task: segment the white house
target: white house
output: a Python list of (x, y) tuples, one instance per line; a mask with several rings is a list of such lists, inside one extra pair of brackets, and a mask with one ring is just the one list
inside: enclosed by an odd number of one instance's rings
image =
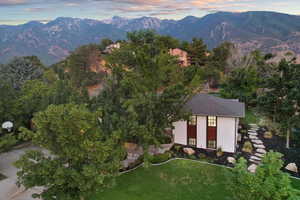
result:
[(197, 94), (187, 102), (185, 109), (192, 113), (188, 121), (179, 121), (172, 124), (175, 128), (173, 131), (174, 143), (198, 148), (215, 150), (220, 148), (225, 152), (234, 153), (236, 150), (239, 119), (245, 117), (245, 105), (237, 100), (225, 99), (206, 94)]

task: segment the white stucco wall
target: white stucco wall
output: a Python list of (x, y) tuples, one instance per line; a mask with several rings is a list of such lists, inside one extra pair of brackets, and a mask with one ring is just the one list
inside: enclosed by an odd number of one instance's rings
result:
[(172, 125), (176, 128), (173, 131), (174, 138), (174, 142), (178, 144), (187, 145), (187, 121), (180, 121), (176, 122)]
[(207, 117), (205, 116), (197, 116), (197, 148), (206, 148), (206, 139), (207, 133), (206, 129), (207, 123), (206, 124)]
[(236, 123), (235, 118), (231, 118), (217, 117), (217, 147), (220, 148), (225, 152), (229, 152), (231, 153), (235, 152), (236, 134)]

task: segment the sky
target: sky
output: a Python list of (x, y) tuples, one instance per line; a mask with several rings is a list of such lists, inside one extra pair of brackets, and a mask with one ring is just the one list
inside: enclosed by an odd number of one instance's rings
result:
[(131, 18), (146, 16), (155, 17), (163, 19), (180, 19), (191, 15), (201, 17), (207, 14), (219, 11), (241, 12), (248, 11), (273, 11), (291, 14), (300, 15), (300, 0), (0, 0), (0, 24), (7, 24), (11, 25), (22, 24), (31, 21), (40, 21), (45, 23), (58, 17), (65, 17), (86, 18), (102, 20), (117, 16)]

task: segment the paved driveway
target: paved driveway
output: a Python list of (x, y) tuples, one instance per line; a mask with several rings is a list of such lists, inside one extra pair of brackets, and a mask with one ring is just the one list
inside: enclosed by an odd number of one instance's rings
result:
[(17, 177), (16, 172), (17, 174), (18, 169), (14, 167), (13, 163), (19, 159), (21, 155), (22, 155), (28, 150), (36, 150), (41, 148), (30, 146), (8, 152), (0, 154), (0, 173), (6, 176), (7, 178), (1, 181), (0, 182), (0, 200), (32, 200), (34, 199), (30, 196), (34, 193), (38, 193), (42, 189), (40, 188), (36, 188), (28, 190), (24, 190), (24, 188), (23, 187), (19, 188), (16, 186)]

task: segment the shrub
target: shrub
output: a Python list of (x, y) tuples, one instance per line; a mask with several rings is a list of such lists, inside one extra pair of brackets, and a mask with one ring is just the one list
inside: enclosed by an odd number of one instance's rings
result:
[(274, 136), (273, 135), (270, 131), (268, 131), (264, 133), (264, 138), (269, 139), (270, 139)]
[(250, 153), (252, 153), (253, 149), (252, 143), (250, 141), (246, 141), (243, 146), (243, 147), (242, 151)]
[(218, 148), (216, 153), (217, 157), (221, 157), (224, 153), (222, 150), (222, 148)]
[(151, 156), (149, 156), (149, 161), (153, 164), (163, 163), (164, 162), (170, 159), (172, 156), (170, 152), (165, 152), (167, 153), (155, 155)]
[(270, 152), (263, 158), (262, 164), (257, 167), (256, 173), (250, 173), (247, 169), (247, 161), (243, 158), (240, 159), (233, 170), (229, 171), (228, 180), (228, 189), (233, 193), (233, 199), (240, 200), (258, 200), (256, 199), (265, 200), (280, 200), (295, 199), (299, 199), (299, 191), (292, 187), (291, 182), (289, 175), (285, 173), (280, 170), (283, 165), (282, 159), (282, 154), (278, 153)]
[(12, 134), (7, 134), (1, 137), (0, 138), (0, 152), (3, 152), (8, 150), (17, 143), (17, 141), (16, 136), (15, 136)]

